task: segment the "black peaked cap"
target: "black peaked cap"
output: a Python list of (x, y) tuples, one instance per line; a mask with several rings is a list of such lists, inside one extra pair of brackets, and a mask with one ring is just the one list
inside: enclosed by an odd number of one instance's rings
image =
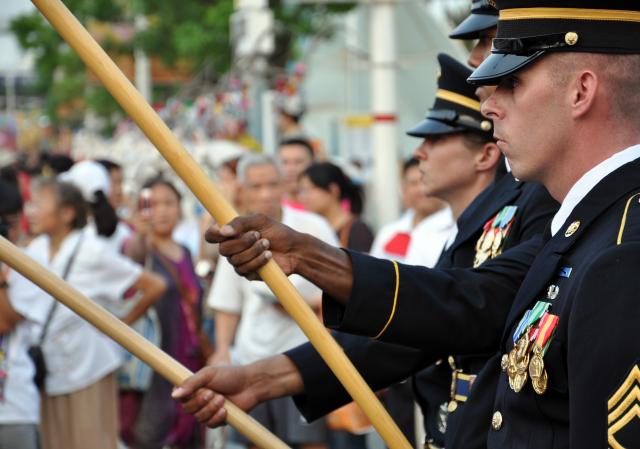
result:
[(493, 43), (492, 55), (483, 62), (468, 80), (477, 84), (496, 84), (504, 77), (521, 69), (548, 52), (584, 52), (608, 54), (640, 54), (640, 41), (637, 37), (640, 33), (640, 2), (616, 0), (591, 0), (587, 1), (571, 0), (496, 0), (496, 6), (499, 11), (499, 20), (496, 38)]
[(452, 32), (449, 36), (452, 39), (462, 39), (467, 40), (480, 38), (482, 32), (488, 30), (497, 26), (498, 22), (498, 10), (487, 0), (473, 0), (470, 13)]
[(466, 82), (471, 73), (470, 69), (450, 56), (442, 53), (437, 56), (441, 71), (438, 78), (438, 88), (433, 106), (428, 112), (424, 120), (409, 130), (407, 134), (414, 137), (424, 137), (465, 132), (472, 132), (480, 134), (490, 139), (492, 138), (493, 128), (491, 121), (483, 117), (480, 111), (480, 102), (475, 93), (475, 87)]

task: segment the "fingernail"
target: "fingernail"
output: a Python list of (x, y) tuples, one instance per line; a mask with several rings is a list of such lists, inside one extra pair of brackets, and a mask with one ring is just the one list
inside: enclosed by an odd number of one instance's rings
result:
[(272, 253), (269, 251), (265, 251), (264, 256), (267, 259), (271, 259), (272, 257)]
[(173, 398), (177, 398), (181, 397), (184, 393), (184, 390), (180, 387), (177, 388), (173, 390), (172, 395)]
[(220, 230), (220, 233), (224, 235), (232, 235), (233, 233), (234, 232), (232, 227), (228, 225), (224, 225)]
[(263, 241), (262, 239), (262, 245), (264, 249), (268, 249), (270, 245), (270, 244), (268, 240), (264, 239)]
[(253, 235), (256, 241), (258, 241), (260, 238), (260, 233), (258, 231), (254, 231)]
[(214, 397), (214, 393), (210, 391), (206, 391), (203, 396), (203, 399), (208, 402), (209, 401)]

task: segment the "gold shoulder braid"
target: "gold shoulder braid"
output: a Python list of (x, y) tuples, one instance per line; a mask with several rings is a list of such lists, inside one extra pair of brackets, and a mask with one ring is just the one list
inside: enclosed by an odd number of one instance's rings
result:
[(623, 237), (627, 222), (628, 216), (629, 211), (635, 200), (640, 204), (640, 193), (636, 193), (629, 198), (626, 204), (622, 218), (617, 238), (617, 245), (620, 245), (622, 243)]

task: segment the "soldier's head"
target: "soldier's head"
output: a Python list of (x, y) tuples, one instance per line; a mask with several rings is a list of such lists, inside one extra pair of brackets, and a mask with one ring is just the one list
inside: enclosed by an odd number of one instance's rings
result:
[(629, 37), (640, 33), (640, 5), (630, 6), (630, 2), (619, 0), (606, 2), (569, 0), (553, 2), (553, 7), (543, 0), (497, 0), (500, 20), (491, 56), (485, 60), (469, 79), (474, 84), (497, 85), (497, 89), (483, 104), (483, 113), (494, 121), (497, 144), (509, 160), (515, 176), (521, 179), (542, 181), (556, 199), (562, 200), (572, 185), (586, 172), (602, 161), (640, 140), (640, 95), (637, 77), (640, 72), (640, 42)]
[(480, 111), (480, 103), (474, 92), (475, 88), (465, 81), (472, 71), (448, 55), (440, 54), (438, 58), (441, 70), (434, 105), (428, 112), (425, 119), (406, 133), (411, 136), (421, 138), (422, 142), (416, 150), (415, 157), (420, 160), (420, 165), (427, 194), (434, 196), (450, 203), (455, 210), (454, 202), (461, 196), (468, 196), (469, 189), (485, 186), (492, 182), (501, 156), (492, 136), (493, 128), (491, 121), (483, 117)]
[(472, 0), (471, 9), (470, 13), (449, 35), (450, 39), (469, 40), (475, 40), (477, 41), (472, 49), (467, 63), (472, 67), (476, 67), (489, 55), (491, 50), (492, 40), (495, 36), (498, 22), (498, 12), (488, 0)]
[[(470, 14), (453, 30), (449, 36), (451, 39), (462, 40), (475, 40), (467, 62), (471, 67), (476, 68), (491, 54), (492, 43), (493, 39), (496, 35), (498, 20), (498, 11), (489, 0), (472, 0), (471, 9)], [(476, 93), (482, 103), (494, 90), (494, 86), (479, 86)]]

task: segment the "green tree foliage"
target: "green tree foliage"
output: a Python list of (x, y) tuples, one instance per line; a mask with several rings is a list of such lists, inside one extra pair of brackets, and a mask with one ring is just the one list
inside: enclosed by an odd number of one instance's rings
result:
[[(229, 20), (234, 8), (232, 0), (64, 0), (67, 6), (84, 25), (90, 21), (132, 23), (138, 14), (148, 17), (147, 29), (137, 32), (132, 43), (101, 42), (107, 51), (130, 53), (137, 45), (152, 56), (157, 56), (170, 67), (181, 61), (187, 61), (194, 75), (205, 82), (214, 82), (231, 67), (232, 59), (229, 37)], [(79, 125), (86, 107), (113, 124), (119, 113), (119, 108), (103, 88), (89, 83), (87, 73), (82, 62), (38, 12), (14, 18), (10, 27), (23, 48), (34, 50), (36, 55), (37, 92), (45, 97), (46, 111), (56, 124)], [(278, 66), (284, 66), (293, 54), (296, 38), (317, 34), (328, 15), (349, 10), (354, 4), (323, 6), (291, 4), (278, 0), (271, 0), (270, 4), (276, 20), (276, 51), (269, 62)]]

